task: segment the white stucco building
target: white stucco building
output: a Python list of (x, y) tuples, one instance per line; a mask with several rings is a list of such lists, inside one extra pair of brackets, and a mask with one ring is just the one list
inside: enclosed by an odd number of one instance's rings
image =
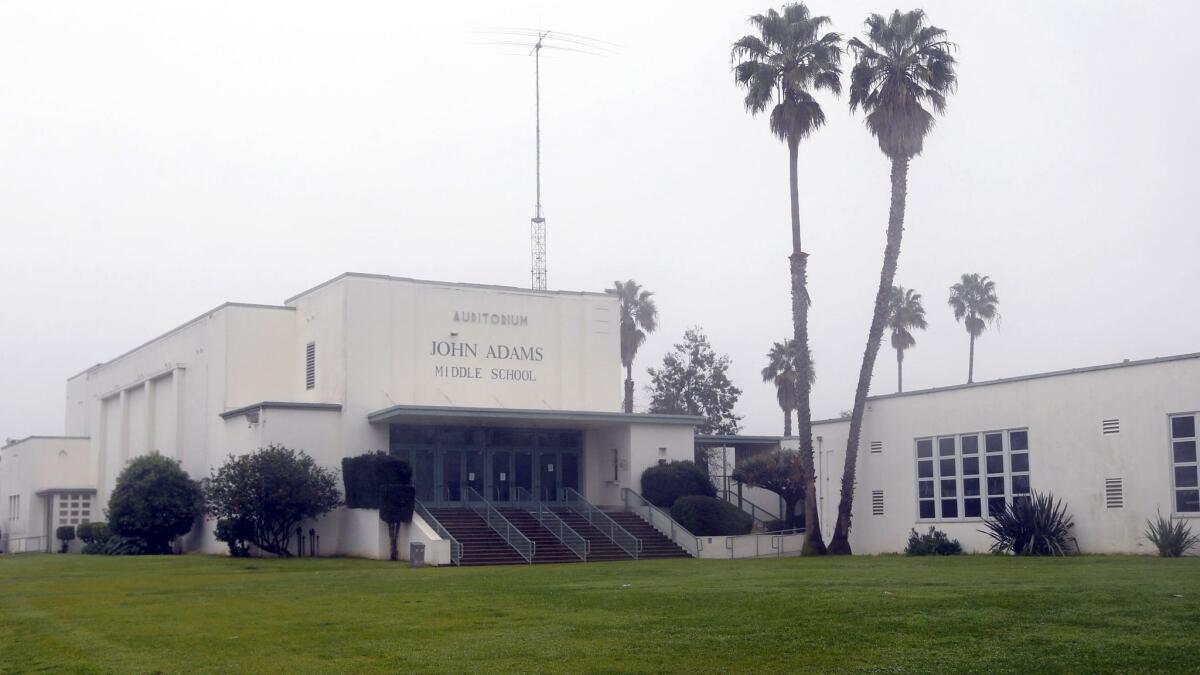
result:
[[(67, 381), (64, 436), (27, 438), (0, 448), (0, 543), (6, 551), (48, 550), (57, 526), (99, 520), (121, 467), (133, 457), (155, 451), (178, 460), (191, 477), (204, 478), (228, 456), (275, 443), (306, 451), (325, 467), (339, 468), (342, 458), (380, 449), (398, 453), (412, 463), (418, 499), (430, 510), (402, 532), (402, 540), (425, 543), (430, 562), (445, 563), (462, 552), (433, 512), (465, 504), (473, 494), (501, 506), (521, 498), (558, 504), (570, 492), (614, 516), (640, 516), (689, 554), (708, 557), (790, 554), (799, 549), (798, 537), (694, 538), (636, 499), (643, 469), (663, 460), (692, 459), (695, 445), (723, 448), (718, 477), (747, 455), (795, 443), (775, 436), (694, 437), (695, 417), (620, 413), (622, 392), (617, 299), (609, 295), (432, 282), (378, 275), (344, 274), (274, 306), (227, 303)], [(851, 544), (857, 553), (902, 551), (910, 529), (940, 528), (978, 552), (989, 543), (979, 531), (989, 506), (1047, 489), (1065, 501), (1074, 517), (1077, 543), (1084, 552), (1151, 553), (1141, 531), (1156, 512), (1200, 519), (1196, 445), (1200, 416), (1200, 353), (869, 398), (865, 414)], [(375, 511), (342, 508), (313, 524), (322, 553), (386, 558), (389, 541)], [(814, 425), (820, 514), (826, 536), (832, 533), (849, 422), (828, 419)], [(745, 488), (739, 493), (762, 520), (779, 516), (779, 500), (772, 494)], [(187, 552), (224, 553), (206, 521), (181, 542)], [(737, 486), (717, 480), (729, 500), (739, 502)], [(646, 523), (623, 521), (631, 532)]]

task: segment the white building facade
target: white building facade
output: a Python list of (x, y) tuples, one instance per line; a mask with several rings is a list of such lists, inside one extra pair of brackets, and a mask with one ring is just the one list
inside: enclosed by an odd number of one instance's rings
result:
[[(92, 504), (105, 505), (121, 470), (131, 458), (153, 452), (178, 460), (192, 478), (205, 478), (228, 457), (276, 443), (309, 453), (320, 465), (339, 470), (342, 458), (387, 449), (412, 461), (419, 500), (431, 506), (464, 502), (470, 489), (490, 499), (507, 500), (519, 488), (553, 501), (570, 488), (601, 507), (621, 504), (621, 487), (636, 487), (642, 470), (660, 460), (692, 458), (694, 417), (622, 414), (618, 300), (609, 294), (534, 291), (514, 288), (430, 282), (378, 275), (344, 274), (275, 306), (227, 303), (131, 351), (82, 372), (67, 382), (66, 436), (53, 440), (73, 452), (70, 478), (41, 479), (34, 468), (54, 461), (55, 449), (34, 447), (51, 439), (16, 443), (0, 452), (0, 509), (7, 509), (0, 525), (9, 539), (46, 535), (46, 506), (32, 505), (37, 492), (90, 489)], [(310, 525), (321, 535), (321, 553), (386, 557), (387, 535), (375, 512), (341, 509)], [(208, 521), (183, 540), (185, 551), (224, 552)], [(436, 563), (440, 548), (433, 532), (417, 523), (411, 538), (425, 540)], [(92, 520), (104, 519), (93, 506)]]
[[(378, 275), (344, 274), (275, 306), (228, 303), (68, 381), (65, 436), (25, 438), (0, 448), (0, 543), (6, 551), (51, 550), (55, 527), (100, 520), (117, 476), (128, 460), (154, 451), (177, 460), (194, 479), (204, 478), (228, 458), (274, 443), (305, 451), (324, 467), (339, 469), (343, 458), (383, 449), (411, 462), (418, 499), (430, 508), (462, 505), (472, 494), (503, 505), (523, 496), (557, 502), (572, 491), (602, 509), (635, 511), (693, 555), (701, 557), (789, 554), (799, 549), (797, 538), (695, 538), (635, 497), (643, 470), (661, 461), (693, 459), (696, 447), (713, 448), (709, 472), (726, 477), (744, 456), (796, 444), (780, 437), (694, 437), (695, 417), (622, 413), (618, 301), (611, 295), (430, 282)], [(1080, 551), (1096, 553), (1154, 553), (1143, 534), (1147, 520), (1159, 514), (1200, 519), (1197, 436), (1200, 425), (1200, 353), (868, 398), (861, 437), (851, 544), (858, 554), (902, 551), (910, 531), (938, 527), (973, 551), (986, 551), (990, 541), (981, 531), (988, 510), (1037, 491), (1050, 491), (1068, 505)], [(320, 535), (320, 554), (386, 557), (389, 539), (376, 511), (342, 508), (305, 527)], [(813, 425), (820, 516), (826, 537), (834, 528), (849, 421), (825, 419)], [(778, 497), (720, 478), (721, 496), (754, 512), (760, 522), (780, 517)], [(418, 515), (401, 540), (426, 543), (430, 563), (447, 563), (451, 545)], [(202, 522), (181, 543), (187, 552), (223, 553), (210, 522)]]

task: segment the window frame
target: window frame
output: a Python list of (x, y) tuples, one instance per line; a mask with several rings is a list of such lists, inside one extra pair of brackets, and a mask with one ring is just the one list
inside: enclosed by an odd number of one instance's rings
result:
[[(1200, 509), (1193, 511), (1181, 511), (1178, 507), (1178, 493), (1181, 489), (1176, 486), (1176, 469), (1180, 467), (1195, 467), (1200, 478), (1200, 411), (1167, 413), (1167, 446), (1171, 512), (1173, 517), (1188, 518), (1200, 518)], [(1193, 462), (1175, 462), (1175, 442), (1193, 442), (1195, 449), (1195, 457)], [(1192, 436), (1188, 437), (1175, 438), (1173, 434), (1173, 419), (1191, 417), (1193, 421)], [(1200, 491), (1200, 480), (1195, 488), (1184, 487), (1183, 490), (1195, 489)]]
[[(923, 523), (954, 522), (983, 522), (991, 514), (989, 500), (999, 498), (1007, 504), (1020, 497), (1028, 498), (1032, 491), (1031, 468), (1027, 462), (1031, 449), (1029, 426), (1021, 426), (970, 432), (941, 434), (917, 437), (913, 439), (916, 521)], [(1001, 443), (999, 452), (988, 452), (987, 437), (994, 434), (1000, 434)], [(969, 499), (979, 499), (980, 516), (966, 516), (966, 506)], [(965, 458), (975, 458), (978, 464), (976, 474), (964, 476), (964, 462)], [(1011, 438), (1014, 433), (1024, 433), (1026, 447), (1013, 451)], [(1001, 478), (1003, 491), (994, 495), (988, 489), (988, 478)], [(1001, 457), (1001, 472), (989, 472), (987, 461), (988, 456)], [(964, 482), (969, 479), (979, 480), (977, 494), (967, 497)], [(1014, 492), (1013, 477), (1026, 479), (1029, 483), (1027, 490), (1019, 493)], [(1026, 456), (1025, 470), (1013, 471), (1013, 454)], [(975, 453), (963, 454), (963, 438), (976, 438)], [(921, 502), (932, 502), (934, 517), (921, 517)], [(931, 477), (920, 476), (921, 461), (931, 461), (933, 470)], [(932, 483), (933, 493), (931, 498), (921, 498), (921, 482)], [(953, 497), (943, 495), (943, 480), (954, 480), (954, 493)], [(953, 456), (942, 455), (943, 440), (953, 440)], [(925, 459), (920, 456), (921, 442), (929, 442), (933, 453)], [(953, 461), (954, 475), (943, 475), (943, 460)], [(955, 516), (944, 516), (944, 507), (953, 498)]]

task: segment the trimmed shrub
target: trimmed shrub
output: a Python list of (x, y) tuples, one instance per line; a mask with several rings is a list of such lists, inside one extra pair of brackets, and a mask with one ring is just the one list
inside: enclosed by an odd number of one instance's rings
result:
[(1200, 542), (1200, 536), (1193, 533), (1189, 525), (1183, 519), (1163, 518), (1159, 512), (1156, 521), (1147, 520), (1147, 528), (1144, 535), (1155, 545), (1160, 557), (1181, 557)]
[(60, 553), (67, 553), (68, 551), (70, 542), (76, 538), (76, 534), (75, 527), (70, 525), (64, 525), (58, 527), (56, 530), (56, 538), (60, 540), (61, 544)]
[(245, 518), (222, 518), (216, 522), (215, 537), (220, 541), (227, 542), (231, 557), (250, 557), (250, 543), (253, 536), (253, 524)]
[(642, 495), (651, 503), (661, 508), (670, 509), (680, 497), (689, 496), (716, 497), (716, 490), (708, 476), (703, 469), (691, 461), (683, 460), (652, 466), (644, 471), (641, 478)]
[(380, 519), (388, 524), (390, 543), (390, 560), (399, 560), (397, 544), (400, 523), (411, 522), (415, 503), (415, 489), (412, 485), (386, 484), (381, 487)]
[(1033, 492), (1029, 498), (1017, 498), (986, 520), (984, 533), (993, 539), (992, 552), (1011, 552), (1018, 555), (1060, 556), (1070, 553), (1074, 550), (1072, 534), (1073, 520), (1063, 503), (1048, 492), (1043, 493)]
[(381, 504), (382, 486), (391, 484), (410, 485), (412, 472), (410, 465), (399, 457), (380, 451), (352, 457), (342, 459), (342, 469), (346, 506), (353, 508), (379, 509)]
[(142, 555), (150, 552), (145, 542), (136, 538), (128, 538), (110, 535), (102, 540), (96, 540), (85, 546), (82, 552), (86, 554), (113, 555)]
[(962, 548), (958, 540), (950, 539), (943, 531), (937, 530), (932, 525), (927, 534), (919, 534), (915, 529), (911, 530), (907, 545), (904, 551), (905, 555), (914, 556), (939, 555), (958, 555), (962, 553)]
[(144, 545), (146, 554), (170, 553), (173, 539), (190, 531), (202, 509), (202, 494), (198, 483), (190, 479), (177, 461), (155, 453), (131, 460), (118, 477), (107, 507), (108, 525), (113, 534), (128, 539), (137, 539)]
[(692, 495), (678, 498), (671, 509), (671, 514), (674, 519), (697, 536), (716, 536), (741, 535), (749, 533), (753, 526), (753, 518), (735, 506), (715, 497)]
[(93, 522), (91, 523), (82, 524), (77, 527), (77, 536), (85, 545), (108, 540), (112, 535), (106, 522)]
[(231, 536), (237, 546), (247, 542), (266, 552), (281, 556), (292, 556), (289, 547), (294, 531), (302, 521), (318, 518), (342, 504), (336, 473), (316, 464), (312, 457), (303, 452), (273, 444), (242, 456), (230, 456), (205, 484), (205, 496), (208, 513), (217, 519), (235, 521), (223, 528), (217, 539), (231, 543), (220, 536)]
[(95, 524), (96, 523), (81, 523), (76, 528), (76, 534), (78, 539), (85, 544), (91, 543), (93, 540), (93, 534), (92, 534)]

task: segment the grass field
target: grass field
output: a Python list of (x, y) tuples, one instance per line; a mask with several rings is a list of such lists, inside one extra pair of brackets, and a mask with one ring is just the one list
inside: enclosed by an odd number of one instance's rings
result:
[(109, 672), (394, 672), (623, 671), (794, 672), (799, 670), (980, 671), (1119, 671), (1200, 669), (1200, 560), (1115, 557), (1024, 559), (978, 556), (937, 559), (889, 557), (731, 561), (680, 560), (552, 566), (412, 570), (395, 563), (344, 559), (248, 560), (196, 556), (136, 557), (34, 555), (0, 558), (0, 671)]

